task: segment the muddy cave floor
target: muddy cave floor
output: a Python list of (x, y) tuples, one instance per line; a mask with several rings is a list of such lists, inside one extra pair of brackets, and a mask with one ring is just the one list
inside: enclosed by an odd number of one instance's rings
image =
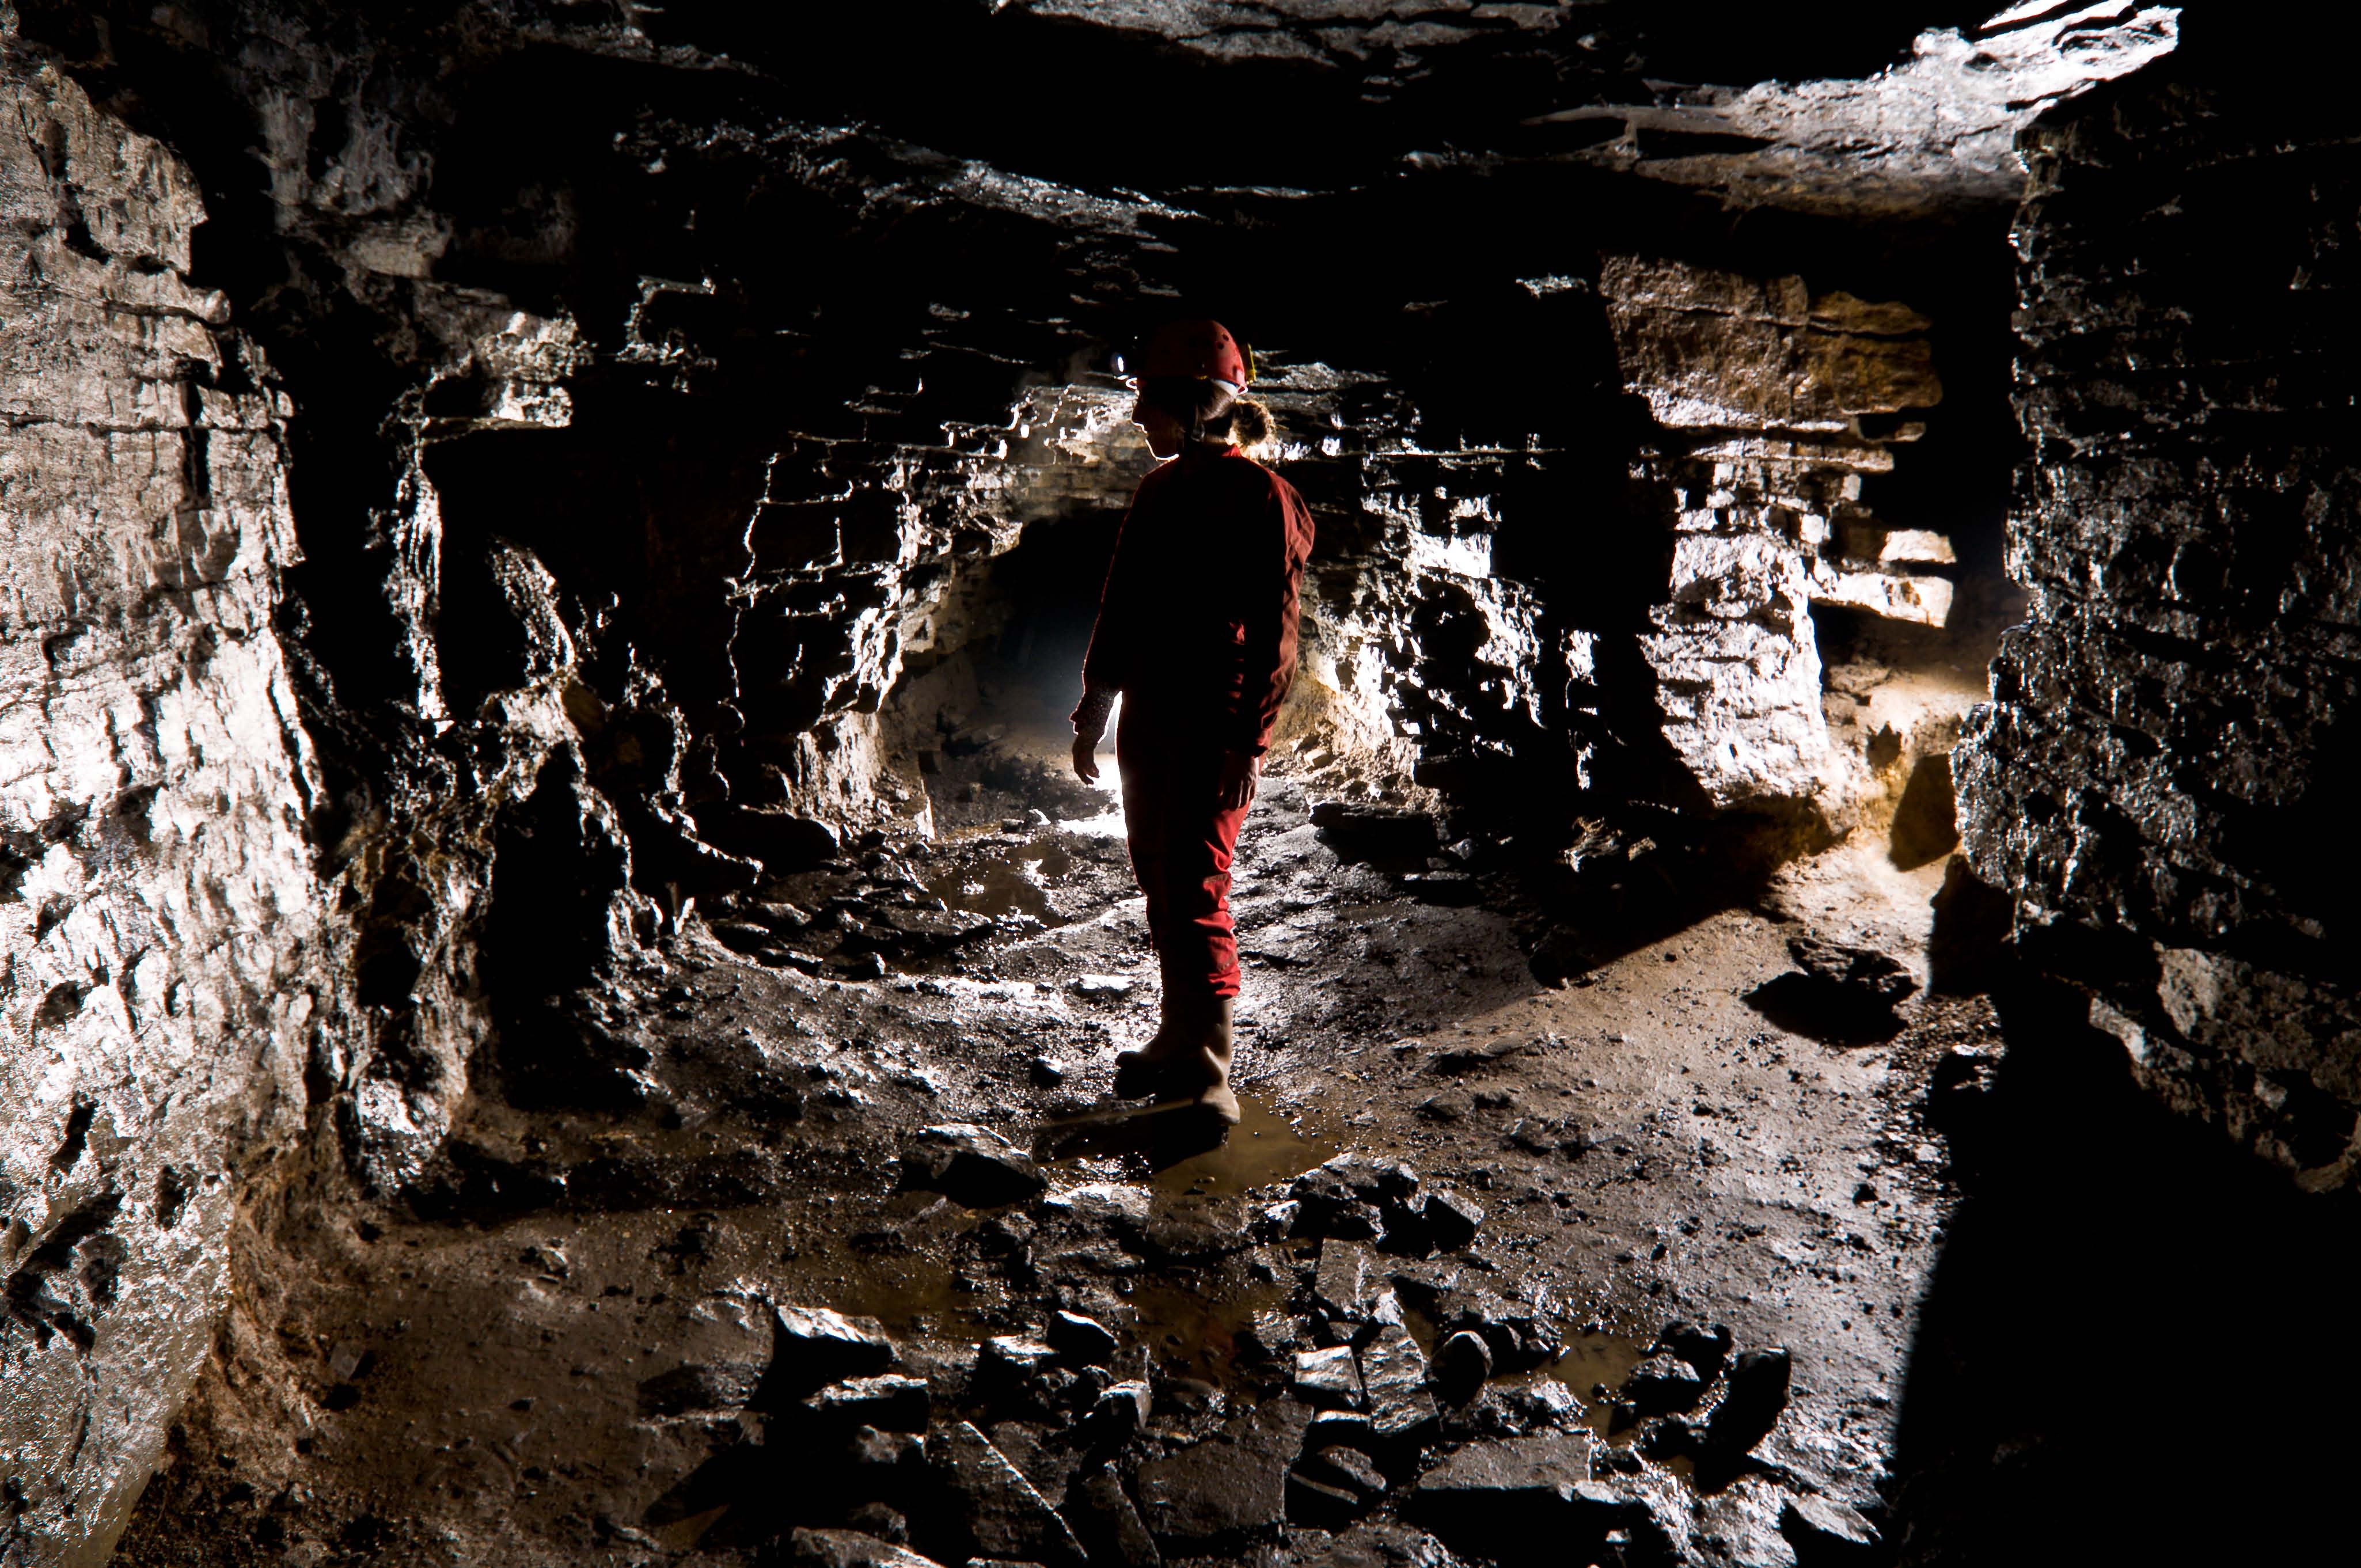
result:
[[(1213, 1150), (1104, 1100), (1114, 1052), (1153, 1028), (1156, 974), (1111, 793), (1062, 778), (1047, 726), (936, 763), (937, 838), (880, 843), (761, 894), (789, 923), (713, 918), (580, 1004), (623, 1064), (585, 1052), (554, 1094), (479, 1086), (435, 1173), (404, 1201), (315, 1203), (298, 1184), (256, 1240), (224, 1346), (122, 1544), (125, 1563), (864, 1561), (841, 1539), (791, 1529), (863, 1529), (937, 1557), (1060, 1561), (1060, 1531), (990, 1489), (983, 1437), (1068, 1518), (1095, 1561), (1448, 1562), (1408, 1519), (1437, 1526), (1463, 1560), (1518, 1561), (1517, 1547), (1419, 1496), (1419, 1473), (1466, 1442), (1561, 1430), (1595, 1442), (1588, 1469), (1645, 1507), (1601, 1520), (1601, 1553), (1777, 1562), (1854, 1527), (1822, 1501), (1880, 1517), (1900, 1377), (1952, 1190), (1923, 1104), (1929, 1072), (1998, 1040), (1987, 1001), (1926, 993), (1925, 943), (1942, 863), (1899, 872), (1872, 845), (1795, 864), (1762, 897), (1618, 955), (1566, 986), (1537, 983), (1512, 929), (1513, 879), (1480, 874), (1439, 903), (1309, 820), (1330, 780), (1275, 767), (1246, 828), (1234, 895), (1247, 985), (1238, 1011), (1246, 1123)], [(1742, 1460), (1700, 1466), (1676, 1405), (1708, 1412), (1733, 1373), (1696, 1393), (1632, 1376), (1672, 1321), (1728, 1325), (1737, 1351), (1788, 1351), (1793, 1385), (1776, 1428)], [(1807, 932), (1894, 954), (1921, 981), (1889, 1039), (1835, 1045), (1777, 1026), (1747, 995), (1792, 969), (1788, 940)], [(929, 1430), (930, 1461), (862, 1449), (810, 1412), (779, 1309), (874, 1317), (921, 1387), (880, 1387), (846, 1419)], [(1408, 1163), (1421, 1184), (1481, 1208), (1474, 1241), (1453, 1251), (1308, 1203), (1284, 1210), (1294, 1179), (1340, 1155)], [(1047, 1190), (995, 1206), (992, 1190), (913, 1190), (903, 1160), (917, 1128), (979, 1124), (1038, 1158)], [(1494, 1354), (1489, 1383), (1430, 1403), (1416, 1376), (1382, 1395), (1368, 1344), (1389, 1320), (1430, 1359), (1455, 1328), (1474, 1328)], [(1360, 1342), (1366, 1390), (1297, 1387), (1300, 1353)], [(1314, 1491), (1280, 1473), (1330, 1440), (1375, 1460)], [(1061, 1309), (1104, 1325), (1114, 1344), (1078, 1348), (1049, 1332)], [(1148, 1383), (1145, 1420), (1110, 1415), (1107, 1387)]]

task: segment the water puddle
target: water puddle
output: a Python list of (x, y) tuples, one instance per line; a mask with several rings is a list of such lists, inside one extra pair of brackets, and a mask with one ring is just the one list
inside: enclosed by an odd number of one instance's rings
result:
[(1060, 924), (1067, 917), (1051, 904), (1051, 887), (1072, 869), (1075, 858), (1053, 839), (1038, 839), (1008, 843), (978, 843), (983, 854), (961, 857), (962, 863), (926, 880), (926, 891), (955, 909), (990, 917), (1026, 916), (1049, 924)]
[(1220, 1146), (1185, 1158), (1155, 1171), (1153, 1183), (1159, 1190), (1192, 1195), (1229, 1195), (1287, 1180), (1323, 1163), (1338, 1152), (1333, 1141), (1305, 1132), (1298, 1122), (1285, 1117), (1267, 1098), (1248, 1091), (1239, 1095), (1243, 1119)]
[(1281, 1113), (1267, 1098), (1251, 1091), (1239, 1093), (1242, 1123), (1225, 1132), (1186, 1107), (1110, 1102), (1103, 1109), (1043, 1124), (1035, 1141), (1035, 1157), (1050, 1169), (1146, 1184), (1161, 1192), (1192, 1196), (1228, 1196), (1286, 1180), (1326, 1161), (1337, 1152), (1336, 1145)]
[(1129, 1299), (1136, 1315), (1132, 1329), (1158, 1360), (1166, 1376), (1191, 1376), (1234, 1390), (1246, 1388), (1249, 1382), (1239, 1367), (1239, 1348), (1257, 1311), (1282, 1308), (1287, 1294), (1283, 1286), (1255, 1287), (1242, 1290), (1234, 1287), (1212, 1295), (1167, 1276), (1149, 1275), (1140, 1279)]
[(1561, 1355), (1536, 1374), (1564, 1382), (1586, 1405), (1585, 1422), (1603, 1442), (1616, 1434), (1609, 1431), (1615, 1409), (1613, 1400), (1598, 1393), (1602, 1385), (1609, 1393), (1620, 1389), (1646, 1355), (1648, 1340), (1601, 1332), (1573, 1335)]

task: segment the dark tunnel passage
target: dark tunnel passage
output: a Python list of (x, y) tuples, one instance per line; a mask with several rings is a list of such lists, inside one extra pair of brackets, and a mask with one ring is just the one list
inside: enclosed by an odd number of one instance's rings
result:
[[(2324, 1557), (2354, 1387), (2334, 1333), (2361, 1130), (2350, 916), (2328, 764), (2361, 667), (2348, 412), (2356, 164), (2327, 30), (2291, 55), (2226, 6), (1835, 7), (1800, 23), (1630, 2), (912, 0), (835, 16), (708, 4), (17, 1), (0, 20), (0, 1563), (970, 1568), (1761, 1568)], [(1130, 1096), (1119, 1052), (1192, 1026), (1105, 739), (1096, 782), (1076, 776), (1071, 714), (1125, 509), (1156, 464), (1132, 411), (1159, 327), (1203, 316), (1245, 340), (1273, 429), (1246, 452), (1300, 493), (1312, 522), (1290, 674), (1225, 884), (1238, 963), (1228, 1126), (1163, 1080)], [(1191, 578), (1209, 600), (1268, 568), (1224, 559)]]

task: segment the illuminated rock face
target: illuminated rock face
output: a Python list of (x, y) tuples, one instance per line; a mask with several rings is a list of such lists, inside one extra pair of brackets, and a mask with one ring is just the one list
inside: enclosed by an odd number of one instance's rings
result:
[(2195, 54), (2162, 81), (2130, 82), (2043, 126), (2026, 144), (2036, 186), (2016, 226), (2022, 298), (2017, 410), (2032, 446), (2010, 524), (2010, 571), (2033, 591), (2031, 620), (2004, 635), (1992, 692), (1958, 759), (1963, 835), (1980, 875), (2016, 894), (2020, 942), (2037, 960), (2089, 993), (2092, 1021), (2121, 1040), (2144, 1078), (2313, 1185), (2349, 1181), (2361, 1091), (2361, 999), (2352, 982), (2354, 854), (2342, 778), (2361, 674), (2361, 581), (2355, 570), (2360, 477), (2348, 439), (2356, 253), (2348, 236), (2361, 169), (2342, 132), (2311, 119), (2303, 92), (2273, 84), (2234, 51)]
[(0, 919), (7, 959), (0, 989), (0, 1462), (14, 1487), (0, 1551), (30, 1563), (102, 1559), (204, 1357), (229, 1285), (227, 1247), (243, 1162), (289, 1138), (303, 1117), (302, 1067), (320, 1014), (321, 900), (303, 827), (317, 786), (271, 619), (279, 577), (294, 555), (282, 446), (285, 400), (258, 387), (246, 345), (223, 332), (225, 300), (184, 282), (202, 204), (186, 168), (102, 111), (68, 78), (10, 60), (0, 76), (0, 201), (10, 216), (0, 241)]
[[(1888, 438), (1862, 435), (1862, 422), (1932, 407), (1942, 400), (1923, 316), (1900, 303), (1868, 303), (1839, 292), (1813, 297), (1800, 277), (1764, 280), (1675, 263), (1609, 257), (1600, 280), (1626, 385), (1646, 400), (1664, 437), (1637, 470), (1673, 533), (1669, 581), (1640, 644), (1655, 678), (1665, 738), (1713, 805), (1814, 808), (1839, 786), (1822, 707), (1822, 667), (1809, 608), (1815, 599), (1861, 603), (1869, 597), (1856, 586), (1873, 574), (1841, 570), (1839, 541), (1882, 529), (1859, 503), (1861, 475), (1891, 470), (1896, 460)], [(1924, 592), (1949, 601), (1949, 583), (1927, 577)], [(1866, 608), (1891, 614), (1884, 598)]]

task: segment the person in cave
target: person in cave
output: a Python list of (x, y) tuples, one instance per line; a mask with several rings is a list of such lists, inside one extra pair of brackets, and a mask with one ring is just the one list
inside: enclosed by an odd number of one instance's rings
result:
[(1118, 1053), (1115, 1094), (1192, 1105), (1226, 1126), (1241, 1117), (1229, 1080), (1240, 972), (1228, 894), (1235, 841), (1255, 793), (1263, 756), (1296, 667), (1301, 578), (1313, 541), (1313, 522), (1302, 499), (1287, 481), (1241, 453), (1272, 431), (1268, 407), (1243, 396), (1252, 372), (1246, 354), (1221, 323), (1199, 319), (1168, 324), (1142, 345), (1133, 416), (1161, 464), (1141, 481), (1120, 529), (1083, 672), (1084, 695), (1074, 714), (1073, 767), (1085, 782), (1099, 778), (1096, 752), (1118, 693), (1123, 698), (1116, 750), (1129, 846), (1162, 976), (1161, 1025), (1146, 1045)]

